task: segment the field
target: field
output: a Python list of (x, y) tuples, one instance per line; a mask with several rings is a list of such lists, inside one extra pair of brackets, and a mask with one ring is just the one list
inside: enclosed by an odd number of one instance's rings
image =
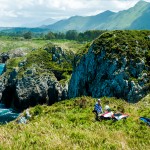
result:
[[(27, 124), (17, 124), (15, 121), (6, 125), (0, 126), (0, 149), (14, 149), (12, 150), (21, 149), (42, 150), (44, 149), (59, 150), (63, 149), (68, 150), (77, 149), (77, 150), (81, 149), (120, 150), (148, 150), (150, 147), (150, 129), (148, 125), (139, 120), (139, 117), (144, 116), (150, 117), (150, 97), (149, 95), (137, 104), (130, 104), (120, 99), (110, 98), (106, 98), (110, 103), (110, 107), (115, 111), (119, 109), (124, 109), (124, 112), (130, 116), (126, 120), (122, 120), (115, 122), (111, 120), (98, 122), (99, 121), (95, 121), (94, 115), (92, 112), (96, 99), (89, 97), (82, 97), (74, 99), (58, 102), (51, 106), (47, 106), (45, 105), (41, 106), (39, 105), (30, 109), (31, 117)], [(106, 99), (102, 97), (102, 105), (103, 107)], [(24, 112), (22, 115), (26, 113)]]
[(84, 44), (74, 41), (66, 40), (45, 40), (39, 39), (41, 40), (35, 39), (28, 40), (22, 39), (15, 39), (9, 38), (11, 39), (6, 38), (2, 38), (1, 36), (0, 41), (0, 53), (4, 52), (8, 52), (18, 49), (30, 50), (35, 49), (42, 47), (47, 44), (51, 42), (52, 43), (63, 48), (63, 49), (69, 51), (67, 50), (74, 52), (74, 53), (78, 51), (77, 50), (83, 46)]

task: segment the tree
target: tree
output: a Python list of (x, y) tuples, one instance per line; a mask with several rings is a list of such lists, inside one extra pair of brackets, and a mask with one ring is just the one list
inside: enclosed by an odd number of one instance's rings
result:
[(70, 30), (66, 32), (66, 39), (71, 40), (77, 40), (78, 36), (78, 32), (75, 30)]
[(55, 38), (58, 39), (65, 39), (65, 35), (66, 36), (64, 33), (58, 32), (60, 33), (53, 33), (55, 34)]
[(30, 31), (23, 34), (24, 39), (31, 39), (32, 37), (32, 33)]
[(53, 32), (49, 32), (49, 33), (45, 35), (45, 38), (46, 40), (55, 39), (55, 36)]

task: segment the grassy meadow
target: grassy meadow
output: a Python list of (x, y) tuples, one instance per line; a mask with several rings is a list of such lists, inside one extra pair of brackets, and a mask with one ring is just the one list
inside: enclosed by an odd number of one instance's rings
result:
[(1, 39), (0, 37), (0, 43), (1, 47), (0, 48), (0, 52), (8, 52), (14, 50), (18, 48), (20, 48), (28, 50), (33, 50), (31, 49), (36, 48), (44, 46), (47, 42), (48, 41), (40, 40), (19, 40), (19, 39), (17, 40), (13, 39), (15, 40), (11, 39)]
[(43, 47), (47, 44), (49, 43), (53, 43), (53, 44), (61, 47), (65, 50), (74, 52), (75, 54), (79, 48), (80, 48), (85, 44), (80, 43), (76, 41), (66, 40), (56, 40), (58, 39), (54, 40), (34, 39), (27, 40), (23, 39), (3, 38), (1, 36), (0, 41), (0, 53), (4, 52), (8, 52), (12, 51), (16, 49), (20, 49), (29, 50), (36, 49), (42, 47)]
[[(0, 149), (25, 150), (23, 149), (32, 150), (44, 150), (42, 149), (51, 150), (63, 150), (61, 149), (70, 150), (74, 149), (78, 150), (80, 149), (107, 150), (148, 150), (150, 147), (150, 127), (141, 121), (140, 122), (139, 117), (144, 116), (150, 117), (150, 94), (141, 101), (135, 104), (130, 104), (120, 99), (110, 98), (102, 98), (102, 106), (104, 107), (105, 100), (110, 102), (110, 107), (115, 111), (123, 109), (125, 113), (130, 116), (125, 120), (121, 120), (115, 122), (111, 120), (99, 122), (95, 120), (94, 114), (92, 112), (96, 99), (89, 97), (81, 97), (56, 103), (51, 106), (42, 105), (44, 106), (38, 105), (34, 107), (29, 109), (30, 113), (32, 116), (27, 124), (18, 124), (14, 121), (5, 125), (0, 126)], [(25, 115), (24, 111), (21, 115)]]

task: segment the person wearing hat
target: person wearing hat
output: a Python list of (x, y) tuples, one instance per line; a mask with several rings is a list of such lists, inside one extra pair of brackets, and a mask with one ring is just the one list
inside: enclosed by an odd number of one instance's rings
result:
[(100, 114), (104, 113), (103, 112), (101, 104), (101, 100), (99, 99), (98, 99), (94, 107), (93, 113), (94, 111), (96, 114), (96, 120), (100, 120), (98, 119), (100, 115)]
[(105, 109), (106, 112), (110, 112), (111, 110), (109, 106), (110, 105), (106, 105), (104, 109)]

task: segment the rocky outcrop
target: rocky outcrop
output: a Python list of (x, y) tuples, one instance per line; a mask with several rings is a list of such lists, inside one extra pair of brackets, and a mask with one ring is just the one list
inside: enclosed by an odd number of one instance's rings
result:
[(11, 50), (11, 51), (6, 53), (4, 52), (0, 54), (0, 63), (6, 63), (8, 59), (17, 57), (21, 57), (26, 56), (29, 50), (25, 48), (16, 48), (18, 49)]
[[(66, 79), (68, 76), (68, 70), (66, 71), (63, 70), (63, 63), (65, 63), (65, 59), (62, 58), (62, 51), (61, 53), (60, 48), (58, 49), (54, 49), (53, 55), (54, 54), (55, 54), (58, 61), (55, 62), (52, 57), (52, 52), (48, 52), (44, 50), (41, 49), (30, 52), (30, 55), (23, 55), (25, 57), (21, 57), (22, 53), (16, 53), (7, 61), (6, 66), (6, 72), (1, 75), (0, 78), (0, 96), (1, 100), (7, 107), (11, 107), (16, 108), (22, 110), (31, 106), (34, 106), (38, 104), (46, 104), (50, 105), (54, 103), (55, 102), (67, 99), (68, 95), (68, 79)], [(62, 59), (61, 65), (57, 62)], [(65, 69), (68, 69), (67, 65)]]
[(1, 53), (0, 56), (0, 63), (4, 63), (10, 58), (8, 53)]
[(54, 45), (51, 43), (47, 45), (46, 45), (44, 49), (45, 50), (49, 53), (52, 54), (52, 61), (56, 62), (56, 63), (60, 64), (66, 61), (67, 62), (69, 63), (67, 64), (71, 64), (73, 60), (73, 56), (74, 58), (73, 53), (72, 51), (68, 51), (68, 52), (63, 50), (62, 48), (56, 45)]
[(26, 56), (29, 51), (29, 49), (25, 48), (17, 48), (13, 50), (12, 49), (9, 53), (9, 57), (11, 58), (20, 57)]
[[(11, 107), (23, 110), (24, 109), (29, 107), (30, 106), (34, 106), (38, 104), (48, 104), (50, 105), (57, 101), (59, 101), (67, 98), (67, 87), (63, 87), (57, 80), (53, 73), (49, 74), (49, 73), (37, 76), (36, 73), (35, 69), (30, 70), (26, 70), (28, 75), (19, 79), (20, 78), (16, 78), (17, 76), (17, 70), (15, 69), (10, 73), (9, 78), (5, 78), (3, 74), (1, 77), (1, 92), (2, 90), (1, 100), (7, 107)], [(4, 81), (5, 79), (5, 83)]]
[[(94, 41), (87, 53), (81, 59), (77, 66), (74, 70), (69, 84), (69, 90), (68, 92), (69, 98), (75, 97), (83, 95), (86, 95), (94, 97), (100, 97), (104, 96), (122, 98), (130, 102), (136, 102), (146, 95), (149, 91), (149, 84), (150, 80), (149, 73), (150, 68), (147, 63), (149, 63), (144, 56), (146, 56), (138, 53), (143, 50), (139, 48), (139, 44), (135, 51), (135, 54), (131, 54), (128, 48), (132, 45), (119, 45), (120, 44), (110, 41), (110, 44), (107, 38), (113, 38), (114, 42), (120, 32), (123, 36), (124, 32), (116, 31), (109, 34), (107, 33), (103, 35)], [(133, 35), (135, 43), (138, 43)], [(144, 49), (146, 53), (150, 49), (145, 49)], [(119, 46), (114, 47), (115, 44)], [(123, 38), (119, 40), (124, 40)], [(104, 43), (107, 42), (107, 45)], [(113, 48), (110, 47), (113, 46)]]

